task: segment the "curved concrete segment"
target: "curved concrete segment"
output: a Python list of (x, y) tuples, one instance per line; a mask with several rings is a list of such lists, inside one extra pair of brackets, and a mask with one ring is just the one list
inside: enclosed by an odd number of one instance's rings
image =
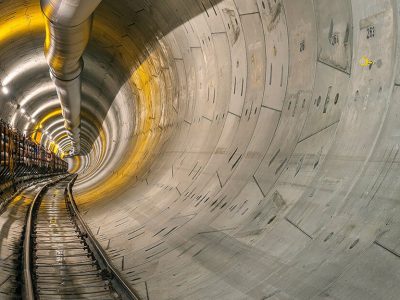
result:
[[(395, 299), (400, 295), (400, 200), (399, 138), (400, 84), (398, 60), (399, 2), (395, 0), (118, 0), (103, 0), (94, 15), (92, 37), (84, 56), (85, 68), (82, 74), (82, 156), (69, 158), (70, 171), (80, 173), (75, 189), (76, 199), (92, 229), (123, 275), (144, 299)], [(11, 90), (9, 95), (1, 95), (1, 117), (28, 131), (39, 125), (50, 130), (41, 141), (58, 143), (63, 151), (68, 151), (68, 135), (60, 129), (61, 112), (54, 100), (56, 90), (42, 89), (50, 80), (43, 52), (44, 26), (38, 1), (13, 0), (0, 3), (0, 81)]]

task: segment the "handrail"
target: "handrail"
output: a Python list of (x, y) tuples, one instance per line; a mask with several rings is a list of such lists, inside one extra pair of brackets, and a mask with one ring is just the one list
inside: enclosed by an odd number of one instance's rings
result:
[(74, 183), (78, 176), (77, 174), (68, 184), (66, 190), (68, 197), (65, 197), (68, 199), (67, 204), (70, 207), (72, 216), (73, 216), (79, 229), (81, 234), (85, 240), (102, 270), (106, 270), (108, 274), (113, 287), (116, 291), (123, 299), (134, 300), (141, 300), (137, 294), (125, 281), (121, 276), (118, 271), (109, 259), (106, 253), (101, 246), (97, 241), (86, 223), (83, 219), (75, 202), (72, 192), (72, 187)]
[(24, 287), (23, 291), (24, 295), (24, 299), (29, 300), (34, 300), (36, 299), (33, 286), (31, 269), (32, 263), (32, 254), (33, 250), (32, 245), (32, 239), (31, 239), (33, 228), (33, 213), (38, 200), (42, 196), (49, 186), (54, 185), (66, 177), (62, 177), (44, 185), (36, 195), (31, 204), (28, 211), (26, 222), (24, 239), (23, 246), (23, 267)]

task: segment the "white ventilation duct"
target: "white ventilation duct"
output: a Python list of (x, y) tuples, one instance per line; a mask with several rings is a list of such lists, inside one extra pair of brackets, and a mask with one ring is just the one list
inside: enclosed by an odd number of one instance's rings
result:
[(65, 121), (65, 126), (72, 141), (72, 147), (71, 154), (78, 154), (80, 151), (80, 117), (81, 95), (81, 80), (80, 75), (83, 68), (83, 64), (82, 55), (89, 41), (92, 23), (92, 13), (102, 0), (41, 0), (41, 7), (46, 19), (46, 30), (45, 53), (48, 64), (49, 64), (51, 77), (56, 86), (57, 93), (62, 107), (62, 111)]

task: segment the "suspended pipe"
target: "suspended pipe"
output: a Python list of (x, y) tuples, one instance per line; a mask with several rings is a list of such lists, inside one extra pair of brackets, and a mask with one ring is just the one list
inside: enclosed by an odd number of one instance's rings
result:
[(81, 73), (83, 69), (83, 62), (82, 55), (88, 43), (90, 36), (92, 24), (92, 16), (93, 12), (102, 0), (41, 0), (41, 6), (43, 13), (46, 18), (46, 25), (45, 54), (50, 70), (50, 75), (56, 87), (57, 94), (61, 104), (63, 116), (65, 120), (64, 125), (72, 141), (72, 147), (71, 154), (76, 156), (80, 151), (80, 121), (81, 99)]

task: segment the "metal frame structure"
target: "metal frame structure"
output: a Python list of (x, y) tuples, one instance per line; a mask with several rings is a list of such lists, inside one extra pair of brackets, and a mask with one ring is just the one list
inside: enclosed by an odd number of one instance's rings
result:
[(0, 184), (14, 180), (19, 177), (30, 175), (66, 173), (68, 169), (68, 164), (55, 154), (48, 151), (42, 146), (31, 140), (19, 131), (13, 128), (7, 123), (0, 119)]

